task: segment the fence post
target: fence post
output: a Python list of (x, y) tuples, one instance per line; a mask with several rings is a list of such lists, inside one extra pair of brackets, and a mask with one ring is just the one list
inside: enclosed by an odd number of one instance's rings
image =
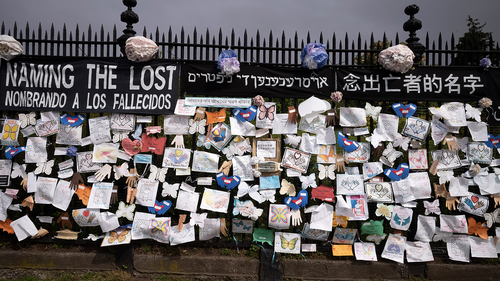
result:
[(122, 0), (123, 4), (129, 8), (126, 11), (122, 12), (120, 17), (122, 22), (123, 22), (127, 23), (126, 27), (123, 31), (124, 34), (120, 36), (117, 40), (118, 45), (119, 43), (120, 49), (122, 54), (125, 55), (125, 45), (128, 38), (135, 36), (136, 32), (136, 31), (133, 30), (133, 26), (132, 25), (138, 22), (139, 18), (137, 14), (136, 13), (132, 11), (132, 7), (134, 7), (138, 4), (136, 0)]
[(404, 23), (403, 28), (405, 32), (410, 32), (409, 38), (405, 41), (408, 43), (408, 47), (412, 50), (415, 56), (414, 61), (414, 66), (418, 65), (422, 58), (425, 48), (419, 41), (419, 39), (416, 35), (416, 31), (422, 28), (422, 24), (421, 21), (415, 18), (414, 15), (419, 12), (419, 7), (413, 4), (406, 7), (404, 12), (411, 17)]

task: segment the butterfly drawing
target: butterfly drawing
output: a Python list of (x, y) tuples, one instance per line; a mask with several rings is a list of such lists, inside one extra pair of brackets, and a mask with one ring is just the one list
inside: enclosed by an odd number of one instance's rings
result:
[(473, 108), (470, 104), (466, 104), (465, 108), (466, 110), (466, 119), (471, 119), (471, 118), (478, 122), (481, 122), (481, 116), (482, 108)]
[(382, 235), (376, 234), (371, 234), (373, 235), (368, 235), (366, 238), (367, 241), (375, 242), (376, 245), (379, 245), (381, 241), (382, 241), (386, 238), (387, 234)]
[(335, 159), (335, 146), (331, 146), (328, 152), (328, 154), (318, 154), (318, 157), (322, 159), (325, 163), (329, 163), (332, 161), (329, 159)]
[(243, 201), (243, 202), (235, 198), (233, 202), (234, 207), (233, 210), (233, 215), (237, 215), (240, 214), (243, 216), (248, 217), (255, 221), (263, 213), (263, 209), (256, 208), (253, 203), (253, 202), (249, 200)]
[(302, 140), (302, 136), (290, 135), (286, 135), (285, 142), (285, 144), (288, 144), (292, 146), (293, 148), (297, 148), (297, 147), (301, 141)]
[(189, 224), (192, 226), (198, 225), (201, 229), (202, 228), (206, 225), (204, 223), (207, 217), (208, 213), (197, 213), (191, 212), (190, 215), (190, 220)]
[(280, 208), (273, 206), (271, 206), (271, 222), (276, 223), (281, 223), (288, 224), (288, 221), (290, 212), (288, 207), (284, 208)]
[(157, 219), (152, 219), (151, 222), (151, 226), (152, 228), (151, 233), (160, 233), (164, 235), (164, 236), (168, 236), (168, 231), (170, 224), (170, 220), (168, 219), (163, 221), (155, 220)]
[(117, 231), (112, 231), (110, 232), (110, 236), (108, 239), (108, 243), (112, 244), (113, 243), (116, 241), (118, 241), (118, 243), (122, 243), (123, 242), (129, 237), (127, 237), (131, 231), (128, 229), (123, 231), (119, 234), (118, 235)]
[(262, 202), (266, 201), (266, 200), (272, 203), (275, 203), (276, 201), (275, 197), (276, 191), (275, 189), (271, 189), (267, 190), (260, 190), (259, 193), (261, 196), (261, 198)]
[(205, 134), (206, 132), (205, 127), (207, 123), (207, 121), (208, 120), (204, 119), (200, 121), (195, 121), (192, 119), (190, 119), (188, 125), (189, 123), (189, 131), (188, 129), (189, 134), (196, 134), (194, 133)]
[(440, 119), (441, 118), (446, 119), (450, 119), (450, 116), (446, 106), (444, 106), (437, 108), (433, 107), (429, 107), (429, 111), (433, 114), (436, 119)]
[(435, 242), (441, 241), (446, 242), (450, 239), (453, 233), (452, 232), (442, 231), (441, 231), (439, 227), (436, 227), (434, 236), (433, 237), (432, 241)]
[(4, 128), (4, 132), (2, 138), (4, 140), (10, 140), (15, 141), (19, 127), (19, 125), (15, 125), (11, 126), (7, 124), (5, 124)]
[(309, 187), (316, 188), (317, 186), (316, 179), (316, 175), (313, 173), (312, 173), (308, 176), (299, 176), (299, 178), (302, 183), (302, 189), (306, 189)]
[(295, 196), (296, 194), (296, 192), (294, 184), (291, 183), (285, 179), (282, 179), (280, 192), (278, 192), (282, 195), (288, 194), (290, 196)]
[(41, 163), (37, 163), (37, 168), (36, 168), (34, 173), (37, 175), (43, 173), (49, 175), (52, 173), (52, 169), (54, 165), (54, 159), (53, 159), (46, 162)]
[(396, 159), (403, 155), (403, 153), (399, 151), (395, 150), (392, 143), (389, 143), (384, 151), (383, 150), (382, 156), (380, 159), (380, 161), (388, 166), (393, 166), (394, 163)]
[[(235, 228), (242, 228), (243, 231), (251, 233), (252, 231), (253, 226), (253, 222), (251, 221), (236, 220), (232, 222)], [(246, 225), (247, 224), (249, 225)], [(233, 231), (234, 233), (234, 230)]]
[(179, 183), (171, 184), (164, 182), (163, 185), (162, 194), (161, 194), (163, 197), (170, 196), (174, 198), (177, 198), (177, 192), (179, 188), (180, 184)]
[(258, 116), (259, 120), (270, 119), (268, 120), (273, 121), (276, 107), (277, 106), (273, 104), (272, 106), (266, 107), (265, 105), (261, 105), (259, 108), (259, 112)]
[(441, 213), (439, 201), (438, 199), (437, 199), (432, 202), (427, 201), (423, 201), (425, 209), (425, 215), (428, 215), (433, 213), (437, 215), (440, 215)]
[(36, 114), (35, 112), (31, 112), (27, 114), (25, 114), (19, 113), (19, 119), (21, 122), (20, 126), (22, 127), (20, 128), (24, 128), (31, 125), (36, 125)]
[(319, 176), (317, 177), (321, 180), (325, 179), (327, 177), (332, 180), (333, 180), (336, 178), (335, 173), (335, 165), (326, 165), (318, 164)]
[(369, 103), (367, 102), (365, 106), (366, 116), (369, 117), (370, 117), (370, 115), (375, 122), (378, 118), (379, 113), (380, 114), (382, 107), (378, 106), (373, 106)]
[(470, 217), (468, 219), (468, 235), (476, 235), (482, 238), (483, 239), (488, 239), (488, 232), (487, 234), (488, 229), (489, 229), (485, 223), (477, 222), (476, 221), (474, 218)]
[(130, 175), (129, 170), (128, 163), (126, 162), (119, 166), (113, 165), (114, 176), (116, 180), (119, 180), (122, 176), (127, 177)]
[(151, 165), (150, 168), (150, 172), (149, 179), (153, 180), (157, 180), (163, 183), (164, 181), (165, 183), (165, 177), (168, 171), (168, 168), (159, 168), (154, 165)]
[(356, 232), (356, 230), (352, 231), (354, 230), (348, 229), (344, 230), (340, 228), (336, 228), (334, 235), (336, 242), (344, 244), (351, 244), (353, 241), (355, 237), (354, 236)]
[(118, 218), (123, 217), (127, 218), (130, 222), (131, 221), (134, 219), (134, 213), (136, 206), (135, 204), (127, 205), (122, 201), (119, 204), (118, 209), (116, 212), (116, 214)]
[(120, 142), (124, 139), (128, 137), (129, 133), (130, 132), (121, 132), (113, 131), (113, 137), (112, 139), (113, 143), (116, 143)]
[(280, 235), (281, 245), (282, 249), (285, 249), (289, 248), (290, 250), (294, 250), (299, 239), (300, 238), (295, 238), (290, 240), (290, 241), (286, 239), (283, 235)]
[(15, 178), (19, 177), (24, 178), (26, 175), (26, 170), (25, 172), (27, 165), (25, 164), (21, 165), (16, 162), (13, 162), (13, 164), (11, 176), (13, 178)]
[(495, 223), (500, 223), (500, 208), (496, 208), (492, 213), (485, 213), (484, 215), (485, 220), (486, 218), (487, 227), (490, 228)]

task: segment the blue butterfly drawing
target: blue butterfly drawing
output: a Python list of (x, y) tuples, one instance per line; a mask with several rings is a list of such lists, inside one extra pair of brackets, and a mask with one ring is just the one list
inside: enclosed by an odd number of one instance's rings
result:
[(336, 233), (334, 234), (337, 239), (341, 241), (346, 241), (348, 242), (353, 240), (354, 238), (354, 233), (350, 231), (349, 232), (343, 233)]
[(234, 226), (233, 228), (233, 232), (238, 233), (251, 233), (253, 229), (253, 222), (251, 221), (238, 220), (234, 220), (233, 222)]

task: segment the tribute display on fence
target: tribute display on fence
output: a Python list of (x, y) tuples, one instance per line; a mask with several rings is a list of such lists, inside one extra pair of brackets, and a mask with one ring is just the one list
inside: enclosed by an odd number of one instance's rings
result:
[[(219, 73), (214, 64), (188, 62), (182, 68), (175, 62), (150, 61), (145, 63), (131, 63), (124, 59), (23, 59), (1, 62), (0, 110), (19, 110), (3, 121), (1, 144), (5, 146), (0, 168), (0, 185), (7, 188), (0, 192), (0, 228), (20, 240), (47, 235), (41, 230), (62, 226), (55, 239), (102, 239), (101, 246), (125, 244), (133, 240), (150, 239), (173, 246), (190, 242), (230, 237), (238, 244), (238, 239), (251, 236), (252, 242), (272, 245), (276, 252), (299, 254), (316, 248), (310, 244), (331, 242), (333, 256), (354, 256), (359, 260), (376, 260), (380, 257), (402, 263), (405, 255), (408, 262), (425, 262), (434, 260), (431, 243), (442, 241), (447, 244), (449, 259), (468, 262), (471, 256), (498, 258), (493, 236), (500, 237), (500, 179), (500, 136), (494, 136), (499, 85), (497, 69), (422, 68), (399, 74), (383, 70), (347, 68), (314, 70), (242, 64), (241, 71), (230, 76)], [(295, 106), (288, 102), (287, 109), (269, 98), (305, 98)], [(76, 232), (77, 224), (81, 227), (101, 227), (91, 234)], [(83, 112), (110, 112), (98, 117), (87, 117)], [(154, 124), (152, 115), (163, 115), (162, 124)], [(41, 203), (45, 212), (54, 216), (36, 216)], [(367, 100), (359, 106), (344, 100)], [(186, 93), (186, 99), (177, 99), (180, 92)], [(405, 101), (435, 101), (431, 104)]]

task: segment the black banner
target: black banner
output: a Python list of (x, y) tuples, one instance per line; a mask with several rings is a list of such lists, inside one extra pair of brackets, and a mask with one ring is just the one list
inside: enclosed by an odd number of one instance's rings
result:
[(492, 107), (486, 108), (488, 119), (488, 124), (493, 125), (500, 125), (500, 69), (489, 69), (485, 71), (486, 79), (486, 96), (492, 100)]
[(37, 111), (99, 112), (133, 113), (138, 114), (173, 114), (178, 97), (180, 64), (155, 60), (144, 63), (133, 63), (125, 58), (93, 59), (45, 58), (41, 59), (16, 59), (9, 62), (2, 61), (0, 83), (0, 110)]
[(337, 90), (342, 92), (345, 99), (351, 99), (371, 101), (437, 101), (448, 102), (457, 101), (461, 102), (468, 101), (476, 101), (486, 95), (486, 79), (484, 71), (477, 69), (451, 68), (435, 67), (429, 68), (423, 67), (419, 67), (404, 74), (396, 73), (381, 69), (364, 69), (340, 68), (337, 72)]
[(313, 71), (305, 68), (293, 68), (264, 66), (245, 63), (241, 63), (240, 68), (240, 72), (229, 77), (226, 77), (220, 73), (215, 62), (206, 63), (202, 62), (187, 62), (182, 69), (182, 90), (189, 96), (197, 95), (212, 96), (245, 97), (253, 97), (257, 95), (261, 95), (266, 97), (283, 98), (308, 98), (312, 96), (329, 100), (331, 91), (334, 89), (334, 78), (333, 71), (328, 68)]

